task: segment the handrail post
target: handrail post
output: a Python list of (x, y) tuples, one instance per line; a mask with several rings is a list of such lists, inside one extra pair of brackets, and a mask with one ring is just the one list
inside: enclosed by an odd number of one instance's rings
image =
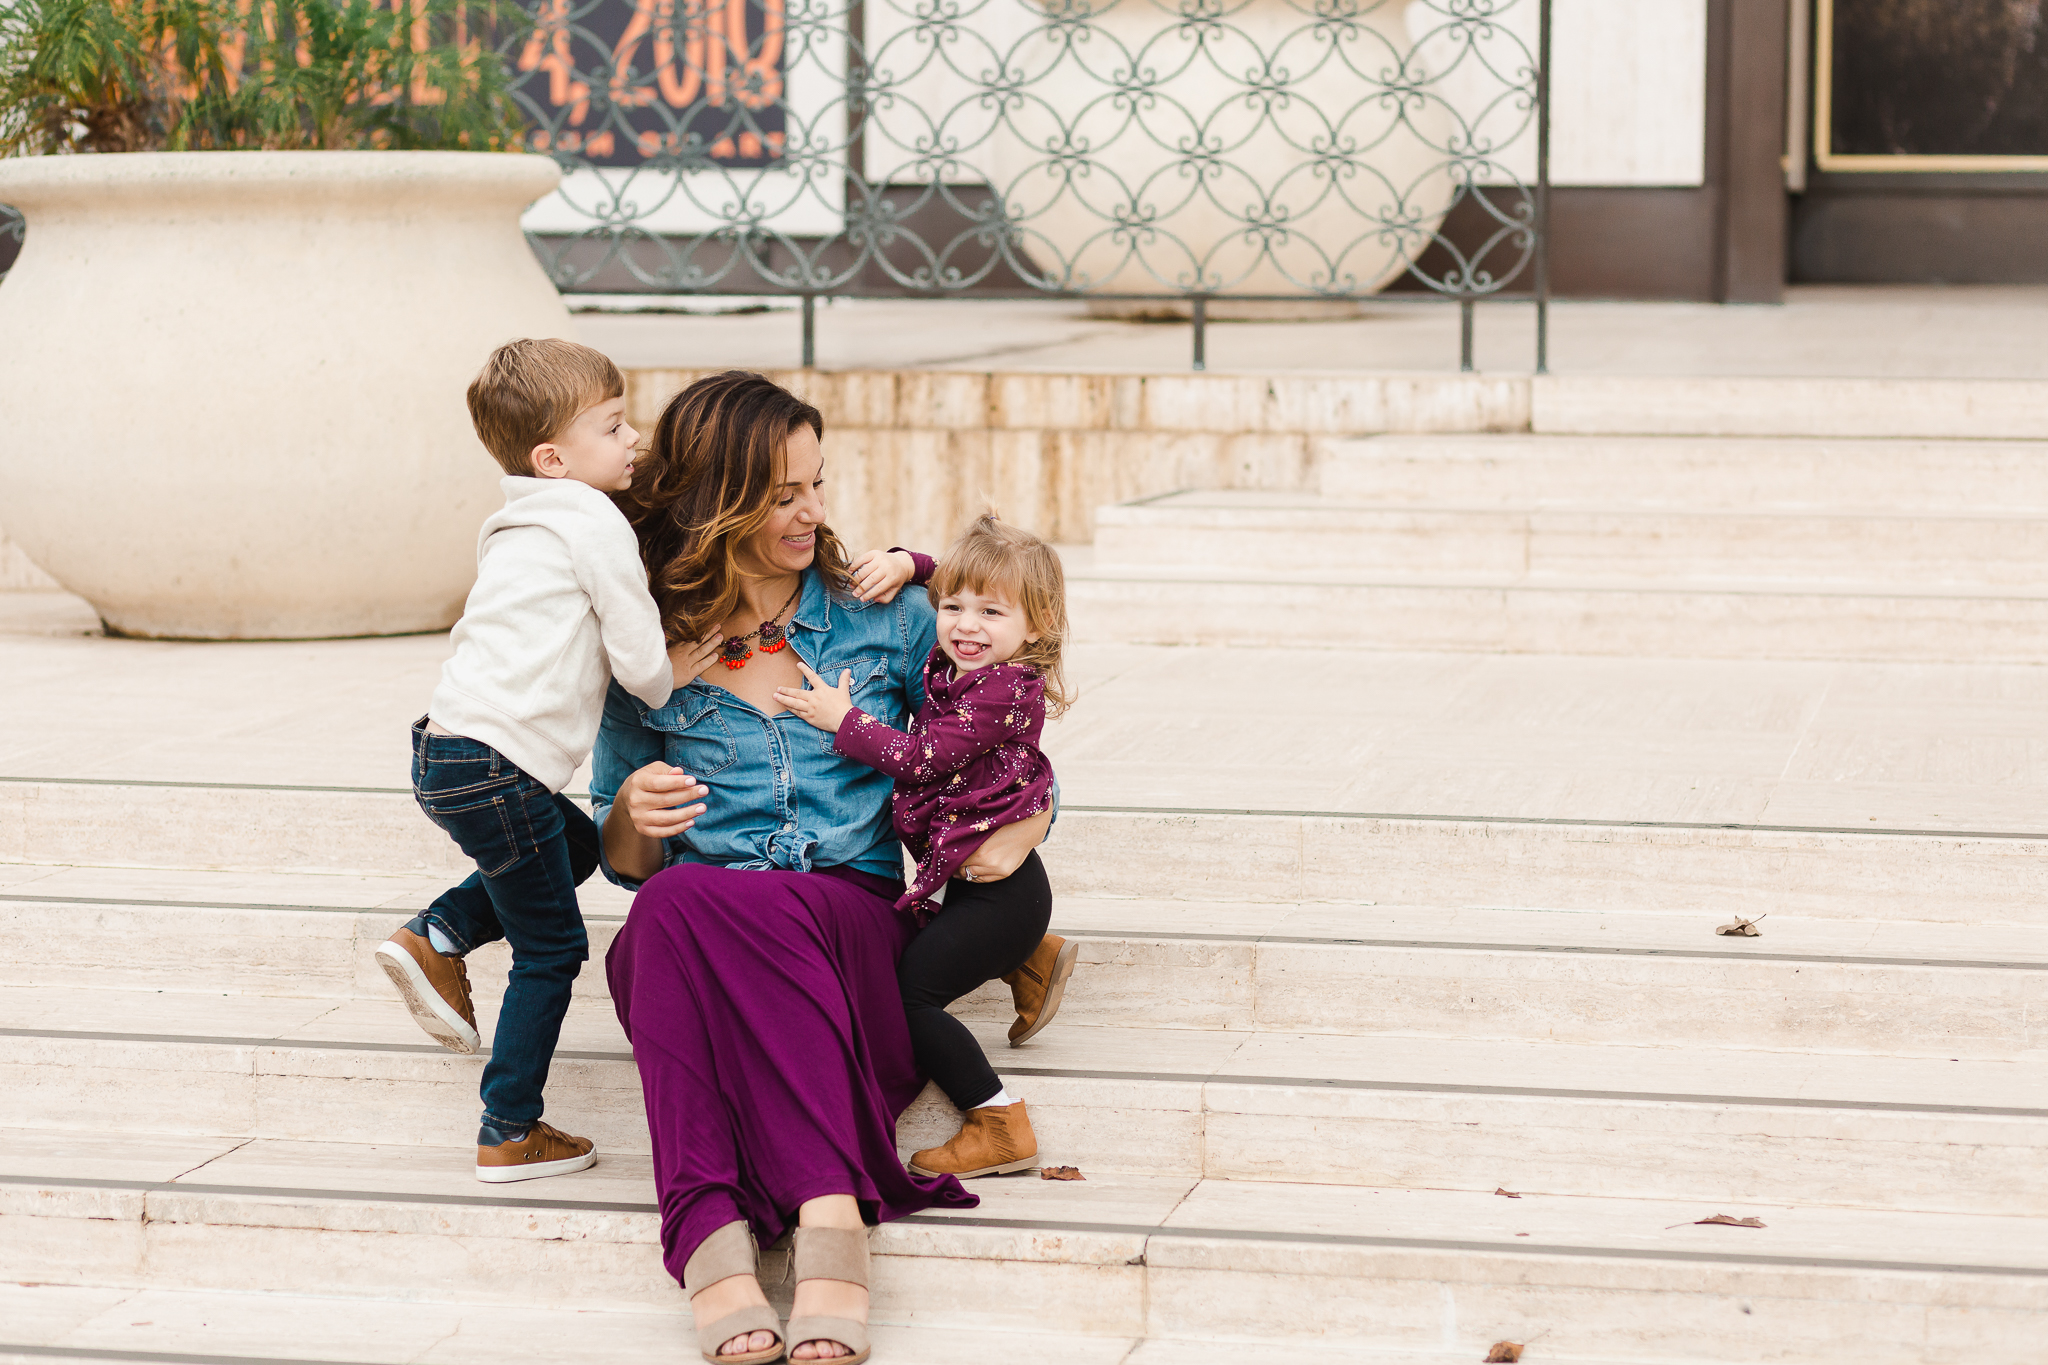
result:
[(801, 312), (802, 320), (801, 367), (805, 369), (815, 368), (815, 312), (816, 294), (807, 292), (802, 295)]
[(1198, 373), (1206, 370), (1206, 310), (1207, 298), (1203, 295), (1194, 295), (1191, 300), (1192, 344), (1192, 369)]

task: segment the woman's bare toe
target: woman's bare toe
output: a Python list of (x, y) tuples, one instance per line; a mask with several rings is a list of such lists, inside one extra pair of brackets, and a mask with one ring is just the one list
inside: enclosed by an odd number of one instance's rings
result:
[(719, 1355), (739, 1355), (767, 1350), (776, 1340), (774, 1334), (766, 1331), (756, 1331), (750, 1334), (744, 1334), (728, 1340), (717, 1350)]
[(827, 1360), (851, 1354), (847, 1348), (838, 1342), (823, 1339), (801, 1343), (792, 1358), (802, 1360)]

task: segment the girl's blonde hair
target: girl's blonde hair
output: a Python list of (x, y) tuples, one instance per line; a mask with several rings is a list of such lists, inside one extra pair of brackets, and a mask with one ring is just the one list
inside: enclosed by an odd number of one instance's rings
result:
[(965, 591), (1008, 598), (1021, 606), (1028, 630), (1038, 633), (1040, 639), (1025, 644), (1010, 661), (1032, 667), (1042, 680), (1049, 718), (1059, 716), (1074, 702), (1063, 674), (1062, 651), (1068, 628), (1062, 563), (1052, 547), (1030, 532), (1002, 522), (992, 510), (978, 518), (938, 562), (927, 589), (933, 601)]

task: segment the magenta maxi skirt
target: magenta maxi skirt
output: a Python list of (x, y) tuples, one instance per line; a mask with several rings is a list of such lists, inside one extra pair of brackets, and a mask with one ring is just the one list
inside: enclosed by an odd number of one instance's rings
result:
[(802, 873), (679, 863), (645, 882), (605, 962), (610, 991), (641, 1075), (659, 1197), (664, 1265), (680, 1281), (689, 1254), (715, 1229), (743, 1217), (764, 1249), (783, 1235), (803, 1201), (826, 1194), (852, 1193), (871, 1221), (891, 1220), (932, 1207), (971, 1208), (980, 1202), (950, 1176), (928, 1179), (910, 1176), (896, 1153), (894, 1124), (925, 1084), (915, 1065), (896, 980), (896, 963), (916, 927), (892, 908), (901, 886), (849, 869)]

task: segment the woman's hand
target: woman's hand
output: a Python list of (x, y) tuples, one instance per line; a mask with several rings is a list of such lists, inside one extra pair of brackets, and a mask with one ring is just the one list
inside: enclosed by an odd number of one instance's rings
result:
[(663, 840), (684, 833), (705, 810), (705, 805), (684, 806), (709, 792), (689, 774), (664, 762), (654, 762), (632, 772), (620, 786), (601, 831), (605, 856), (614, 874), (631, 882), (643, 882), (661, 870), (665, 861)]
[(643, 836), (658, 840), (675, 837), (687, 831), (706, 808), (703, 804), (683, 805), (708, 795), (708, 789), (689, 774), (664, 762), (656, 762), (637, 770), (629, 776), (617, 794), (615, 805), (625, 810), (634, 830)]
[(667, 652), (673, 670), (672, 691), (679, 690), (689, 682), (697, 678), (719, 655), (722, 649), (722, 641), (719, 635), (715, 632), (697, 641), (685, 641), (669, 646)]
[(1001, 880), (1013, 873), (1044, 838), (1052, 821), (1052, 812), (1048, 810), (1034, 817), (1001, 827), (992, 832), (961, 867), (961, 874), (972, 881), (985, 882)]
[(854, 595), (861, 601), (882, 604), (890, 602), (915, 575), (915, 562), (908, 552), (900, 551), (871, 551), (863, 553), (851, 566), (850, 573)]

